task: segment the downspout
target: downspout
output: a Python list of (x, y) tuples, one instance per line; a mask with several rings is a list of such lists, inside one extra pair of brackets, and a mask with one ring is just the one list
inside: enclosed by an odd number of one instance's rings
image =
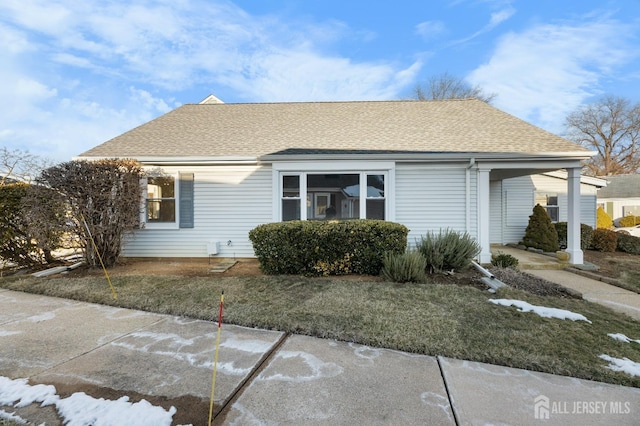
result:
[(473, 156), (470, 160), (469, 164), (465, 171), (466, 185), (466, 189), (465, 193), (466, 197), (465, 203), (466, 211), (465, 209), (466, 228), (466, 232), (470, 234), (470, 222), (471, 218), (470, 217), (471, 206), (470, 183), (470, 172), (471, 168), (475, 165), (475, 159)]

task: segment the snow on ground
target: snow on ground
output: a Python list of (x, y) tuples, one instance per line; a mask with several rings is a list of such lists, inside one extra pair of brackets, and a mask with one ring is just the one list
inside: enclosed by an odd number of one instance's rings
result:
[[(168, 411), (161, 407), (154, 406), (145, 400), (134, 403), (128, 402), (129, 398), (125, 396), (115, 401), (102, 399), (95, 399), (82, 392), (75, 393), (67, 398), (61, 398), (57, 395), (55, 387), (50, 385), (29, 385), (27, 379), (11, 379), (0, 376), (0, 405), (18, 407), (28, 406), (32, 403), (41, 403), (41, 406), (54, 405), (66, 426), (80, 426), (91, 425), (96, 426), (137, 425), (142, 426), (171, 425), (173, 416), (177, 412), (174, 406)], [(12, 415), (3, 411), (0, 415)]]
[(635, 362), (625, 358), (620, 359), (611, 357), (605, 354), (603, 354), (598, 357), (600, 358), (610, 363), (607, 368), (608, 368), (614, 371), (620, 371), (624, 372), (633, 376), (640, 376), (640, 363)]
[(21, 424), (26, 424), (27, 422), (23, 419), (20, 417), (15, 415), (15, 413), (9, 413), (1, 409), (0, 410), (0, 419), (9, 420)]
[(569, 319), (573, 321), (581, 320), (590, 323), (592, 322), (582, 315), (566, 310), (533, 305), (520, 300), (508, 299), (489, 299), (490, 302), (498, 305), (507, 306), (516, 306), (522, 312), (533, 312), (542, 317), (549, 318)]
[(616, 340), (618, 340), (626, 343), (635, 342), (640, 344), (640, 339), (634, 340), (621, 333), (609, 333), (608, 336)]

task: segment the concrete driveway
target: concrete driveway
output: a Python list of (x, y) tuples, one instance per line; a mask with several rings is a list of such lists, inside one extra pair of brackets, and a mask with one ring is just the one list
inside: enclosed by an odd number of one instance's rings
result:
[[(571, 425), (604, 424), (635, 425), (640, 414), (640, 390), (636, 389), (473, 362), (419, 355), (279, 332), (223, 325), (215, 391), (215, 424), (390, 424), (416, 425), (495, 424), (554, 424)], [(96, 305), (0, 289), (0, 376), (11, 379), (28, 378), (30, 384), (54, 385), (61, 398), (82, 391), (94, 397), (114, 400), (127, 395), (132, 401), (144, 400), (165, 408), (176, 407), (173, 424), (206, 424), (208, 417), (216, 323)], [(60, 425), (62, 420), (55, 407), (33, 404), (18, 408), (12, 402), (0, 408), (37, 424)], [(130, 419), (132, 424), (146, 424), (143, 419)], [(588, 409), (597, 405), (600, 411)]]

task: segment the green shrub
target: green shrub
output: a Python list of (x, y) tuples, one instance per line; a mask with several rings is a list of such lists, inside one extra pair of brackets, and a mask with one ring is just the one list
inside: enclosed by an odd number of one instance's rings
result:
[(21, 266), (28, 266), (43, 263), (35, 243), (28, 232), (28, 225), (25, 216), (22, 212), (22, 201), (27, 196), (29, 188), (27, 184), (18, 183), (16, 184), (4, 185), (0, 186), (0, 258), (6, 261), (14, 263)]
[(517, 258), (509, 254), (498, 252), (497, 254), (493, 254), (491, 260), (491, 265), (501, 268), (508, 268), (517, 269), (519, 262)]
[(469, 266), (470, 262), (480, 251), (480, 245), (467, 233), (462, 233), (446, 228), (448, 229), (441, 229), (437, 235), (433, 232), (429, 232), (421, 238), (417, 245), (417, 250), (425, 257), (427, 264), (427, 270), (432, 273), (454, 270), (459, 271)]
[(338, 275), (351, 273), (360, 274), (379, 275), (382, 267), (385, 252), (403, 253), (406, 249), (408, 229), (404, 226), (396, 223), (379, 220), (348, 220), (346, 221), (290, 221), (260, 225), (249, 232), (249, 237), (252, 242), (254, 251), (263, 271), (268, 274)]
[(383, 266), (381, 276), (386, 280), (400, 283), (411, 282), (423, 283), (427, 281), (426, 272), (427, 262), (423, 255), (418, 250), (410, 250), (404, 253), (386, 252), (383, 261)]
[(613, 221), (610, 215), (600, 206), (601, 207), (598, 207), (596, 212), (597, 214), (597, 222), (596, 227), (599, 229), (609, 229), (613, 227)]
[(613, 252), (616, 250), (618, 238), (618, 233), (610, 230), (604, 229), (594, 229), (594, 235), (592, 245), (595, 250), (605, 252)]
[(617, 236), (617, 250), (631, 254), (640, 255), (640, 238), (632, 235), (624, 234), (620, 231)]
[(633, 215), (628, 215), (620, 219), (619, 223), (619, 227), (631, 227), (635, 226), (638, 221), (637, 217)]
[[(591, 247), (593, 236), (594, 231), (592, 227), (586, 224), (581, 224), (581, 238), (580, 236), (581, 243), (580, 245), (582, 250), (585, 250)], [(554, 226), (558, 235), (558, 240), (559, 248), (567, 248), (567, 222), (556, 222)]]
[(533, 209), (533, 214), (529, 216), (529, 222), (525, 231), (525, 235), (520, 243), (526, 246), (540, 249), (546, 252), (554, 252), (559, 250), (558, 237), (556, 230), (549, 216), (546, 211), (541, 205), (537, 204)]

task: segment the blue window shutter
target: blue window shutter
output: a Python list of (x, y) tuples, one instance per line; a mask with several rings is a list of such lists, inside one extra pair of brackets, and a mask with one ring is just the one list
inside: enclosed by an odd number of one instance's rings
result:
[(179, 224), (180, 228), (194, 228), (194, 173), (186, 173), (184, 174), (180, 173), (179, 184)]

